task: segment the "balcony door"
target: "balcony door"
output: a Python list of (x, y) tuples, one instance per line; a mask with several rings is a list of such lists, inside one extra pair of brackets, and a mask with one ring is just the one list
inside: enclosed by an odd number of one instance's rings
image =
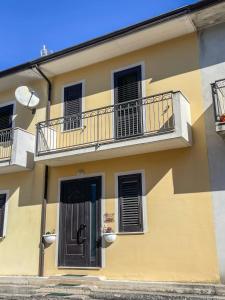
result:
[(91, 177), (89, 178), (75, 179), (63, 181), (61, 184), (60, 207), (59, 236), (59, 266), (64, 267), (101, 267), (101, 177)]
[(141, 66), (137, 66), (125, 70), (119, 71), (114, 73), (114, 94), (115, 110), (114, 114), (115, 132), (115, 138), (120, 139), (127, 138), (143, 134), (143, 121), (142, 92), (142, 85)]
[(9, 104), (11, 105), (7, 105), (0, 107), (0, 130), (3, 130), (12, 128), (13, 109), (13, 104)]
[(13, 127), (13, 111), (14, 105), (12, 104), (8, 104), (10, 105), (7, 105), (0, 107), (0, 159), (4, 158), (7, 156), (8, 158), (8, 151), (12, 141), (12, 132), (11, 128)]

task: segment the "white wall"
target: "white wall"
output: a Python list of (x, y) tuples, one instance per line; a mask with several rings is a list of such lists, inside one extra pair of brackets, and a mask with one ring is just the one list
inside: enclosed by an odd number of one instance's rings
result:
[(221, 280), (225, 283), (225, 143), (221, 137), (216, 132), (211, 84), (217, 80), (225, 78), (225, 24), (221, 24), (210, 28), (206, 29), (199, 33), (200, 59), (201, 67), (202, 83), (205, 111), (206, 131), (207, 137), (208, 155), (211, 181), (211, 185), (213, 202), (214, 218), (216, 238), (217, 248)]

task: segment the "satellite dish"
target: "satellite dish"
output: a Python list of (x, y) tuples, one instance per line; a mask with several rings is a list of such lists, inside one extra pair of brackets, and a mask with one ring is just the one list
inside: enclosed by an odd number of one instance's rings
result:
[(40, 100), (36, 92), (30, 88), (26, 86), (21, 86), (16, 89), (15, 94), (16, 99), (19, 103), (25, 107), (32, 109), (35, 109), (38, 105), (40, 101)]

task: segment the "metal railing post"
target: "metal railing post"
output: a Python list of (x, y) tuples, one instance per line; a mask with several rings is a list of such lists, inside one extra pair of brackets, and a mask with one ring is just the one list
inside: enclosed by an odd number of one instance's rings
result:
[(38, 156), (39, 152), (38, 154), (39, 150), (38, 152), (39, 144), (39, 129), (40, 125), (39, 122), (36, 126), (36, 142), (35, 146), (36, 144), (35, 149), (35, 155)]
[(10, 131), (10, 161), (12, 158), (12, 150), (14, 139), (14, 132), (15, 128), (12, 128)]
[(99, 126), (100, 128), (99, 123), (99, 109), (97, 112), (97, 143), (96, 144), (98, 148), (99, 146), (99, 135), (100, 137), (99, 132)]
[(211, 83), (212, 96), (213, 100), (214, 114), (215, 121), (218, 122), (219, 113), (218, 108), (217, 98), (216, 94), (217, 94), (216, 88), (216, 84), (214, 82), (212, 85)]

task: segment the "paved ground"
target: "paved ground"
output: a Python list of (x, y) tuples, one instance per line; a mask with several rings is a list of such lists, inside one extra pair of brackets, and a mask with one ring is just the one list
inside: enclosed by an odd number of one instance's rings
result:
[(82, 276), (58, 276), (56, 277), (41, 278), (35, 277), (0, 277), (0, 299), (8, 299), (12, 300), (17, 299), (68, 299), (87, 300), (91, 299), (106, 300), (118, 299), (123, 300), (168, 300), (172, 299), (177, 300), (195, 300), (199, 299), (212, 300), (225, 300), (225, 285), (201, 284), (189, 284), (167, 283), (133, 282), (131, 282), (100, 280), (99, 278)]

